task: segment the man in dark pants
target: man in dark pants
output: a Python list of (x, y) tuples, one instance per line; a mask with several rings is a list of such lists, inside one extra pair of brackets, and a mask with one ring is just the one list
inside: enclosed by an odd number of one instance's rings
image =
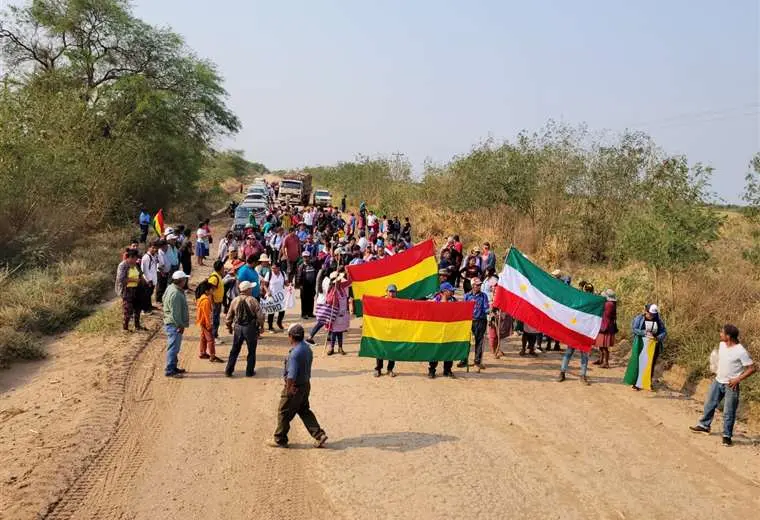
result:
[[(487, 327), (487, 322), (488, 312), (490, 305), (487, 295), (481, 291), (482, 282), (478, 277), (471, 279), (471, 292), (465, 295), (464, 301), (473, 301), (475, 304), (473, 312), (472, 329), (471, 328), (475, 343), (475, 359), (474, 364), (478, 372), (486, 367), (482, 364), (483, 346), (483, 342)], [(466, 360), (457, 365), (461, 367), (466, 366), (467, 362)]]
[(239, 284), (240, 295), (233, 299), (226, 317), (225, 323), (229, 332), (233, 334), (233, 342), (230, 352), (225, 372), (227, 377), (232, 377), (237, 359), (244, 341), (247, 346), (248, 351), (245, 377), (253, 377), (255, 373), (256, 351), (259, 332), (263, 327), (264, 317), (258, 302), (252, 295), (253, 283), (245, 280)]
[[(395, 284), (391, 284), (387, 287), (386, 294), (386, 298), (395, 298), (397, 293), (397, 288)], [(377, 358), (376, 361), (375, 373), (375, 377), (379, 377), (382, 375), (383, 363), (383, 359)], [(387, 372), (389, 376), (393, 377), (397, 376), (394, 371), (395, 365), (395, 360), (388, 360), (387, 365)]]
[[(457, 299), (453, 296), (454, 292), (454, 288), (449, 282), (445, 282), (440, 285), (440, 292), (434, 296), (433, 300), (439, 302), (453, 302)], [(453, 361), (449, 360), (450, 361), (443, 361), (443, 377), (455, 378), (452, 370), (453, 366)], [(429, 361), (428, 376), (431, 380), (436, 377), (436, 371), (439, 361)]]
[(292, 346), (286, 361), (284, 374), (285, 384), (278, 407), (278, 422), (273, 441), (268, 444), (272, 447), (284, 448), (288, 446), (288, 433), (290, 429), (290, 423), (296, 415), (300, 417), (310, 434), (315, 439), (314, 446), (318, 448), (322, 448), (327, 440), (327, 436), (320, 426), (309, 404), (311, 370), (313, 355), (310, 347), (304, 340), (305, 333), (302, 325), (294, 324), (289, 327), (288, 332), (289, 341)]
[(302, 264), (298, 266), (295, 279), (295, 288), (300, 289), (301, 309), (301, 318), (306, 319), (314, 317), (314, 300), (316, 292), (316, 285), (317, 271), (311, 261), (311, 253), (307, 250), (302, 252)]

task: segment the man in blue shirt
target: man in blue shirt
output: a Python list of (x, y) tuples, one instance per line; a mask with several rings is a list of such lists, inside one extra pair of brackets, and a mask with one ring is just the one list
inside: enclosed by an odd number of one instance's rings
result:
[(300, 417), (310, 434), (315, 439), (314, 446), (318, 448), (323, 447), (327, 439), (327, 435), (320, 426), (309, 404), (311, 370), (313, 355), (311, 348), (304, 340), (305, 333), (302, 324), (292, 324), (288, 330), (288, 338), (292, 347), (286, 360), (284, 374), (285, 386), (282, 392), (278, 410), (278, 424), (274, 436), (274, 441), (270, 443), (271, 447), (284, 448), (288, 446), (288, 434), (290, 427), (290, 423), (296, 414)]
[(141, 243), (145, 243), (147, 238), (150, 222), (151, 224), (151, 218), (150, 214), (146, 212), (146, 210), (142, 207), (139, 217), (139, 225), (141, 230), (140, 241)]
[(260, 287), (259, 276), (255, 269), (257, 256), (252, 254), (246, 258), (246, 264), (238, 269), (237, 274), (238, 291), (242, 282), (247, 281), (253, 284), (252, 295), (257, 301), (260, 300)]
[[(489, 301), (487, 295), (481, 291), (482, 282), (478, 277), (471, 279), (471, 291), (465, 295), (464, 301), (471, 301), (475, 302), (473, 313), (472, 328), (472, 332), (475, 342), (475, 360), (474, 364), (478, 372), (486, 367), (482, 364), (483, 346), (483, 342), (487, 327), (487, 320), (489, 307)], [(459, 367), (464, 367), (467, 363), (466, 359), (458, 364)]]

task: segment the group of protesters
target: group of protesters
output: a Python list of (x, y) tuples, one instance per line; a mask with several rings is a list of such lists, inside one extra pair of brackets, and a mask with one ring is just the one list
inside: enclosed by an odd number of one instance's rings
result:
[[(315, 320), (309, 331), (300, 330), (301, 341), (314, 346), (318, 332), (326, 330), (327, 355), (345, 355), (344, 334), (349, 328), (353, 305), (351, 282), (347, 266), (371, 262), (402, 252), (413, 246), (411, 220), (377, 215), (362, 201), (356, 213), (346, 211), (344, 196), (342, 207), (295, 207), (271, 203), (263, 218), (253, 213), (244, 229), (226, 232), (218, 242), (216, 254), (212, 254), (213, 234), (208, 220), (199, 223), (193, 243), (190, 230), (182, 226), (167, 229), (140, 254), (140, 241), (133, 243), (125, 251), (117, 272), (116, 290), (123, 300), (123, 327), (126, 332), (133, 318), (137, 330), (141, 330), (140, 313), (154, 310), (151, 297), (162, 307), (169, 347), (165, 375), (180, 378), (185, 371), (176, 364), (182, 335), (189, 322), (185, 292), (192, 267), (191, 256), (196, 256), (196, 265), (204, 265), (204, 259), (213, 258), (213, 273), (196, 287), (197, 311), (196, 321), (200, 329), (199, 358), (224, 363), (215, 351), (222, 314), (226, 315), (225, 324), (234, 337), (225, 373), (231, 377), (243, 343), (247, 343), (248, 355), (245, 376), (255, 376), (256, 344), (267, 326), (269, 333), (284, 331), (284, 306), (265, 315), (261, 307), (275, 295), (299, 291), (301, 320)], [(472, 333), (475, 346), (472, 366), (466, 358), (456, 362), (459, 368), (474, 366), (478, 372), (485, 369), (483, 354), (486, 340), (495, 360), (503, 355), (501, 340), (516, 334), (520, 336), (520, 357), (561, 351), (560, 342), (526, 323), (522, 323), (492, 305), (498, 281), (496, 253), (488, 242), (466, 251), (458, 234), (448, 237), (438, 253), (439, 290), (429, 298), (441, 302), (457, 301), (460, 287), (463, 301), (473, 301)], [(639, 371), (646, 370), (651, 381), (656, 361), (668, 334), (657, 304), (646, 304), (631, 326), (634, 337), (651, 338), (655, 345), (653, 358), (644, 366), (632, 355), (625, 381), (639, 391)], [(610, 367), (610, 350), (619, 331), (617, 323), (617, 296), (611, 288), (598, 293), (605, 301), (600, 331), (595, 343), (599, 355), (593, 364), (605, 369)], [(577, 348), (566, 346), (556, 381), (565, 382), (569, 366)], [(589, 352), (580, 351), (580, 383), (588, 385)], [(557, 268), (551, 275), (567, 285), (573, 284), (570, 276)], [(443, 376), (454, 378), (454, 361), (443, 361)], [(427, 376), (435, 379), (439, 361), (430, 361)], [(581, 280), (578, 289), (596, 294), (593, 284)], [(384, 360), (376, 360), (374, 376), (383, 375)], [(395, 361), (388, 360), (386, 374), (395, 376)], [(394, 298), (398, 289), (392, 284), (387, 287), (387, 297)], [(738, 332), (727, 326), (726, 338), (738, 338)], [(696, 431), (709, 429), (709, 419), (703, 419)], [(717, 389), (712, 401), (731, 390)], [(141, 229), (146, 219), (140, 215)], [(705, 418), (710, 416), (706, 405)], [(144, 243), (147, 232), (140, 237)]]

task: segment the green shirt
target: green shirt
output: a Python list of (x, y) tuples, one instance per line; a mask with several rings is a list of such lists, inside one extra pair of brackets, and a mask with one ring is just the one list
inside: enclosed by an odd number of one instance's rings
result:
[(190, 326), (189, 317), (189, 311), (186, 296), (183, 290), (180, 290), (176, 284), (172, 283), (167, 289), (162, 299), (164, 314), (164, 325), (172, 325), (178, 328), (186, 328)]

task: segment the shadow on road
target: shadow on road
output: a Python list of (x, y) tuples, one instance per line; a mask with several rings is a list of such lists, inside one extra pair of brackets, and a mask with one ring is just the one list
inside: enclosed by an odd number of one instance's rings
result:
[(340, 439), (327, 445), (328, 448), (334, 450), (342, 450), (356, 448), (374, 448), (382, 450), (403, 453), (425, 448), (443, 442), (450, 442), (459, 441), (458, 437), (448, 435), (434, 434), (418, 432), (389, 432), (391, 433), (366, 434), (356, 437)]

